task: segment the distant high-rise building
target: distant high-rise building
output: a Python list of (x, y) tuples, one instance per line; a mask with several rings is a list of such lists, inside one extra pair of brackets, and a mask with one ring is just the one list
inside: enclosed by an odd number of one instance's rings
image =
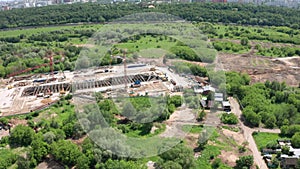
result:
[(225, 3), (228, 1), (226, 0), (212, 0), (212, 2)]
[(6, 5), (1, 7), (3, 8), (2, 9), (3, 11), (10, 10), (10, 7)]

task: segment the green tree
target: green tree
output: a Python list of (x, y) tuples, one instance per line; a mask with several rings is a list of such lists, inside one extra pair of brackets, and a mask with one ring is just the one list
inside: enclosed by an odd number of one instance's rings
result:
[(236, 159), (236, 164), (235, 168), (238, 169), (242, 169), (243, 167), (247, 167), (248, 169), (252, 166), (254, 162), (253, 160), (253, 156), (249, 156), (251, 155), (247, 156), (244, 156), (240, 157), (237, 161)]
[(34, 130), (29, 127), (22, 125), (17, 125), (16, 127), (12, 129), (9, 140), (10, 145), (13, 146), (26, 146), (30, 145), (33, 139), (35, 132), (34, 134)]
[(297, 163), (295, 168), (298, 169), (300, 169), (300, 159), (298, 159)]
[(198, 148), (202, 150), (203, 150), (208, 141), (210, 135), (209, 131), (210, 133), (209, 129), (207, 129), (203, 130), (199, 135), (198, 140)]
[(276, 150), (274, 149), (280, 148), (280, 147), (276, 140), (274, 140), (269, 142), (268, 142), (266, 146), (266, 148)]
[(173, 161), (181, 165), (182, 168), (186, 169), (193, 168), (195, 165), (194, 157), (193, 155), (193, 151), (189, 148), (185, 146), (183, 144), (179, 144), (177, 145), (171, 149), (165, 152), (160, 155), (159, 155), (164, 161), (165, 164), (168, 161)]
[(298, 133), (295, 133), (291, 140), (292, 146), (295, 148), (300, 148), (300, 132), (296, 132)]
[(3, 117), (1, 118), (0, 119), (0, 123), (3, 125), (8, 125), (9, 120), (7, 118)]
[(0, 65), (0, 77), (4, 77), (6, 75), (6, 71), (4, 66)]
[(182, 103), (182, 99), (181, 96), (175, 95), (177, 96), (171, 96), (168, 100), (168, 104), (174, 104), (176, 108), (177, 107), (180, 107)]
[(246, 107), (243, 111), (243, 116), (244, 116), (246, 121), (251, 125), (255, 127), (259, 126), (260, 122), (261, 122), (261, 118), (260, 115), (259, 115), (254, 112), (253, 111), (251, 107), (252, 106), (250, 106)]
[(74, 124), (72, 123), (68, 123), (64, 125), (62, 129), (63, 129), (64, 133), (65, 133), (67, 138), (72, 138), (74, 134)]
[(159, 167), (162, 169), (182, 169), (181, 165), (174, 161), (168, 161), (164, 163)]
[(39, 134), (35, 136), (31, 144), (31, 148), (30, 153), (31, 157), (35, 158), (37, 162), (41, 162), (45, 157), (48, 153), (48, 145), (47, 143), (43, 141), (43, 136), (40, 134)]
[(281, 150), (282, 154), (287, 154), (288, 156), (290, 148), (287, 146), (282, 146)]
[(90, 159), (86, 156), (84, 154), (80, 156), (77, 160), (76, 168), (79, 169), (89, 169), (90, 168), (89, 163), (90, 165)]
[(50, 144), (56, 140), (56, 138), (55, 134), (51, 131), (49, 132), (48, 132), (43, 135), (44, 139), (45, 142), (49, 144)]
[(106, 161), (104, 167), (102, 168), (109, 169), (134, 169), (139, 168), (143, 169), (147, 168), (145, 166), (141, 166), (138, 164), (132, 161), (116, 160), (114, 160), (110, 159)]
[(202, 110), (198, 110), (198, 115), (197, 119), (198, 121), (202, 121), (206, 115), (206, 111), (205, 113), (204, 109), (200, 109)]
[(29, 160), (24, 158), (25, 157), (19, 156), (17, 159), (17, 163), (16, 161), (17, 165), (17, 169), (30, 169), (30, 161)]
[(0, 162), (0, 169), (6, 169), (10, 167), (10, 166), (16, 162), (17, 158), (17, 156), (13, 153), (12, 152), (12, 151), (5, 149), (0, 149), (0, 157), (1, 155)]
[(249, 42), (248, 38), (242, 38), (241, 41), (241, 45), (246, 46), (250, 43)]
[(238, 123), (238, 119), (236, 115), (232, 113), (228, 114), (229, 113), (223, 113), (221, 117), (221, 119), (222, 123), (227, 124), (237, 124)]
[(265, 126), (268, 128), (274, 128), (276, 125), (276, 117), (274, 115), (270, 115), (266, 121), (265, 122)]
[(212, 163), (212, 168), (215, 169), (219, 168), (222, 162), (220, 158), (215, 159)]
[(133, 120), (135, 117), (137, 113), (135, 108), (134, 107), (130, 102), (126, 102), (123, 109), (122, 114), (122, 115), (131, 120)]
[(51, 150), (50, 152), (54, 157), (57, 160), (68, 166), (72, 166), (76, 164), (79, 157), (82, 153), (80, 151), (78, 146), (70, 141), (62, 140), (57, 141), (59, 142), (54, 142), (51, 146)]

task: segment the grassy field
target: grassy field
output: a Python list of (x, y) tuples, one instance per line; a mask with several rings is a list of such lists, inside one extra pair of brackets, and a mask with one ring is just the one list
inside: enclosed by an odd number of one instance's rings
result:
[(183, 131), (186, 132), (199, 134), (203, 129), (203, 126), (197, 125), (184, 125), (182, 128)]
[(170, 49), (172, 47), (176, 45), (176, 40), (175, 42), (169, 39), (170, 38), (165, 38), (162, 36), (152, 37), (154, 36), (142, 36), (141, 39), (133, 41), (129, 41), (125, 43), (121, 43), (116, 45), (117, 48), (126, 49), (127, 49), (128, 53), (136, 53), (139, 55), (143, 55), (141, 56), (146, 57), (155, 58), (160, 57), (167, 53)]
[(268, 143), (274, 141), (278, 140), (276, 139), (280, 139), (283, 138), (278, 135), (280, 134), (272, 133), (258, 132), (257, 134), (253, 134), (253, 137), (257, 145), (257, 147), (260, 151), (263, 147), (264, 149)]
[[(213, 129), (209, 139), (209, 140), (214, 143), (205, 145), (205, 149), (201, 151), (201, 155), (196, 161), (196, 168), (202, 168), (209, 169), (213, 169), (212, 164), (213, 161), (218, 159), (219, 161), (220, 159), (218, 157), (221, 153), (222, 150), (228, 151), (232, 151), (232, 147), (231, 146), (233, 141), (236, 144), (234, 141), (235, 140), (230, 140), (230, 144), (229, 141), (228, 143), (229, 139), (226, 139), (224, 140), (220, 138), (219, 130), (215, 129)], [(230, 168), (232, 167), (228, 166), (222, 162), (220, 162), (219, 165), (218, 169), (232, 169)]]
[(61, 106), (58, 104), (55, 105), (50, 107), (47, 109), (40, 112), (38, 116), (33, 119), (36, 123), (41, 122), (39, 121), (45, 120), (49, 122), (50, 122), (51, 119), (53, 119), (59, 123), (59, 125), (63, 125), (63, 121), (68, 119), (70, 115), (72, 115), (74, 112), (74, 105), (68, 104), (67, 102), (69, 101), (60, 101), (62, 102)]
[(238, 132), (241, 130), (237, 127), (226, 126), (222, 126), (222, 128), (230, 130), (231, 131)]
[(125, 133), (126, 136), (131, 137), (143, 138), (147, 138), (152, 137), (161, 133), (164, 131), (165, 131), (166, 127), (166, 125), (164, 124), (155, 124), (153, 125), (157, 127), (157, 128), (154, 133), (143, 134), (144, 131), (142, 130), (131, 130), (127, 133)]

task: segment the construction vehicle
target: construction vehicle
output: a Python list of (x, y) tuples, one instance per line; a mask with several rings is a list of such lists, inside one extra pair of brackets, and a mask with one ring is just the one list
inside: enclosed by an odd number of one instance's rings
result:
[(168, 77), (164, 76), (165, 77), (160, 77), (162, 81), (168, 81)]
[(59, 93), (61, 94), (59, 95), (64, 95), (66, 93), (64, 89), (65, 88), (62, 88)]
[(170, 79), (170, 82), (174, 85), (176, 85), (176, 82), (172, 79)]
[(43, 97), (44, 95), (44, 93), (41, 93), (37, 94), (37, 97)]
[(50, 98), (50, 95), (44, 95), (44, 98)]
[(136, 88), (141, 86), (141, 84), (140, 80), (136, 80), (132, 86), (131, 84), (131, 87)]
[(174, 71), (170, 68), (168, 68), (169, 71), (173, 73)]
[(150, 70), (151, 71), (156, 71), (156, 68), (155, 67), (151, 67)]
[(136, 96), (135, 92), (132, 90), (129, 92), (129, 96), (132, 97)]

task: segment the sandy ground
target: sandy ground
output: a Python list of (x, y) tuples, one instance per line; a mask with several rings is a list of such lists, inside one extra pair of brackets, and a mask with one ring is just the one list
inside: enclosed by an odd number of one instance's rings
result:
[(222, 129), (223, 134), (228, 137), (233, 138), (235, 140), (237, 144), (241, 145), (242, 143), (246, 141), (245, 138), (244, 138), (242, 133), (238, 132), (231, 131), (227, 129)]

